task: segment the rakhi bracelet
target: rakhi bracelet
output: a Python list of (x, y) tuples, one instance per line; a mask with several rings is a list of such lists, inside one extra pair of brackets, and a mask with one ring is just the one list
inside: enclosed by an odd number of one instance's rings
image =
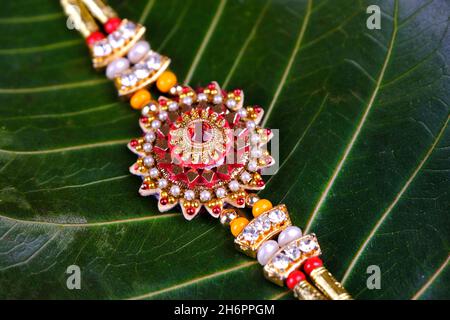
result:
[[(133, 109), (140, 110), (142, 114), (139, 123), (143, 132), (142, 136), (129, 142), (128, 148), (139, 157), (129, 171), (143, 179), (138, 192), (143, 196), (156, 196), (159, 210), (163, 213), (179, 205), (185, 219), (192, 220), (203, 209), (230, 229), (237, 249), (252, 258), (256, 258), (263, 267), (264, 276), (276, 285), (288, 287), (299, 300), (351, 300), (351, 296), (324, 266), (320, 258), (321, 250), (315, 234), (303, 234), (300, 228), (293, 226), (286, 206), (282, 204), (274, 207), (269, 200), (261, 199), (253, 192), (264, 189), (265, 184), (260, 171), (276, 163), (266, 148), (274, 132), (259, 126), (265, 111), (259, 106), (244, 106), (244, 92), (239, 89), (225, 91), (215, 82), (209, 83), (206, 87), (194, 89), (188, 86), (178, 84), (176, 75), (168, 69), (171, 59), (152, 50), (149, 42), (142, 40), (147, 29), (138, 23), (119, 18), (116, 12), (101, 0), (60, 0), (64, 10), (80, 33), (85, 37), (95, 69), (105, 69), (106, 76), (114, 82), (119, 96), (128, 98)], [(147, 88), (155, 83), (159, 91), (167, 95), (154, 100)], [(253, 218), (249, 222), (241, 208), (251, 208)], [(99, 28), (97, 21), (101, 23), (103, 31)]]

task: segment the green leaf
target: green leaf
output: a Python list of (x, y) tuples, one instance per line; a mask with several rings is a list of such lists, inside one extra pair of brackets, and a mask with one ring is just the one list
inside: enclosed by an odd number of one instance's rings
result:
[[(110, 1), (122, 16), (145, 23), (153, 47), (172, 58), (172, 69), (193, 86), (216, 80), (227, 88), (244, 88), (248, 104), (261, 104), (266, 110), (265, 125), (280, 129), (280, 168), (262, 193), (276, 203), (286, 203), (295, 223), (318, 234), (327, 266), (356, 298), (371, 299), (450, 298), (449, 244), (450, 240), (450, 136), (449, 123), (450, 73), (449, 3), (444, 0), (355, 1), (231, 0)], [(92, 70), (85, 44), (75, 31), (69, 31), (58, 1), (19, 1), (3, 2), (0, 17), (0, 221), (0, 298), (114, 298), (185, 299), (228, 298), (278, 299), (292, 296), (264, 279), (260, 265), (234, 250), (231, 235), (215, 220), (205, 215), (188, 223), (178, 213), (158, 214), (154, 200), (138, 197), (139, 179), (128, 174), (128, 168), (135, 158), (125, 147), (126, 142), (139, 134), (138, 115), (116, 97), (113, 85)], [(366, 29), (367, 6), (377, 4), (382, 8), (381, 30)], [(82, 276), (82, 290), (67, 290), (67, 266), (80, 265)], [(381, 290), (369, 290), (366, 285), (370, 264), (381, 268)]]

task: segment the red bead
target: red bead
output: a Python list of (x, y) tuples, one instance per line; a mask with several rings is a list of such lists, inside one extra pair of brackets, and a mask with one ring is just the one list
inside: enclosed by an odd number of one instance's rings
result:
[(147, 183), (143, 183), (141, 187), (144, 191), (145, 190), (149, 189), (149, 187)]
[(214, 86), (216, 85), (212, 83), (208, 85), (208, 89), (210, 90), (214, 90), (216, 87)]
[(313, 257), (306, 260), (303, 267), (304, 271), (309, 275), (312, 271), (318, 268), (323, 266), (323, 264), (322, 260), (318, 257)]
[(167, 205), (168, 203), (168, 199), (166, 198), (161, 198), (160, 201), (161, 205)]
[(186, 211), (188, 215), (193, 215), (195, 213), (195, 209), (193, 207), (189, 207)]
[(159, 102), (160, 106), (166, 106), (167, 104), (167, 100), (165, 99), (161, 99), (157, 102)]
[(203, 93), (204, 92), (204, 88), (200, 87), (196, 89), (196, 92), (199, 93)]
[(135, 140), (131, 140), (130, 142), (130, 146), (135, 147), (139, 145), (137, 144), (139, 144), (137, 140), (133, 139)]
[(190, 92), (190, 88), (188, 87), (183, 87), (182, 92), (185, 94), (189, 92)]
[(254, 110), (257, 112), (255, 113), (260, 113), (262, 110), (263, 109), (259, 106), (255, 106), (257, 107), (254, 107)]
[(107, 33), (110, 34), (117, 30), (117, 29), (120, 25), (122, 20), (121, 19), (117, 17), (112, 17), (114, 18), (110, 18), (104, 25), (104, 28)]
[(212, 210), (214, 214), (220, 214), (221, 210), (221, 208), (219, 206), (215, 206)]
[(234, 93), (235, 96), (240, 96), (241, 94), (241, 90), (239, 89), (235, 89), (233, 93)]
[(291, 272), (286, 280), (286, 284), (289, 289), (293, 289), (298, 283), (304, 280), (305, 280), (305, 276), (302, 271), (294, 270), (295, 271)]
[(97, 31), (93, 32), (86, 38), (86, 43), (90, 46), (91, 46), (96, 43), (96, 42), (101, 40), (105, 38), (105, 37), (101, 32)]
[(270, 136), (272, 132), (272, 130), (270, 129), (266, 129), (266, 136)]
[(263, 187), (265, 184), (263, 180), (258, 180), (257, 183), (258, 188), (259, 187)]
[(142, 117), (141, 116), (140, 121), (145, 124), (146, 123), (148, 123), (149, 119), (148, 117)]
[(245, 203), (245, 199), (243, 198), (238, 198), (237, 200), (237, 204), (240, 205), (246, 204)]

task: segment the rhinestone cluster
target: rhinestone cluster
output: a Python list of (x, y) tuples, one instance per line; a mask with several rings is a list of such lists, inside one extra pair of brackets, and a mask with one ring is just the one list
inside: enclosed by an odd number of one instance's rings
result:
[(141, 88), (145, 87), (156, 80), (162, 72), (166, 70), (170, 63), (170, 59), (154, 51), (150, 50), (144, 59), (115, 79), (115, 83), (120, 95), (127, 95)]
[(118, 28), (104, 39), (102, 39), (94, 43), (91, 47), (91, 53), (93, 58), (94, 68), (100, 68), (104, 67), (119, 56), (123, 56), (143, 35), (145, 32), (145, 27), (124, 19)]
[(266, 212), (263, 213), (251, 221), (235, 239), (236, 248), (250, 256), (255, 257), (258, 249), (264, 242), (279, 233), (292, 224), (288, 214), (287, 209), (284, 205), (279, 205)]
[(286, 278), (292, 271), (298, 269), (303, 262), (310, 257), (319, 256), (321, 253), (320, 247), (315, 234), (307, 234), (285, 245), (278, 250), (267, 263), (264, 267), (264, 275), (270, 280), (280, 285), (283, 285)]

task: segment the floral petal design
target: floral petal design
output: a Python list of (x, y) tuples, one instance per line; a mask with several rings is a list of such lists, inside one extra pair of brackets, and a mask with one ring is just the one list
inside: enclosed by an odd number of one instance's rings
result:
[(179, 205), (185, 218), (190, 221), (204, 208), (212, 216), (217, 218), (224, 207), (228, 205), (240, 208), (245, 207), (246, 190), (262, 190), (265, 185), (260, 173), (263, 168), (273, 165), (274, 160), (264, 147), (273, 136), (272, 130), (258, 127), (264, 113), (260, 106), (244, 107), (244, 92), (238, 89), (227, 92), (221, 89), (217, 82), (212, 82), (206, 87), (195, 90), (188, 86), (176, 86), (171, 89), (171, 97), (160, 97), (143, 108), (139, 124), (143, 132), (142, 137), (132, 140), (128, 145), (129, 149), (139, 157), (129, 170), (132, 174), (140, 176), (143, 180), (139, 193), (143, 196), (155, 195), (158, 200), (158, 208), (162, 213)]

